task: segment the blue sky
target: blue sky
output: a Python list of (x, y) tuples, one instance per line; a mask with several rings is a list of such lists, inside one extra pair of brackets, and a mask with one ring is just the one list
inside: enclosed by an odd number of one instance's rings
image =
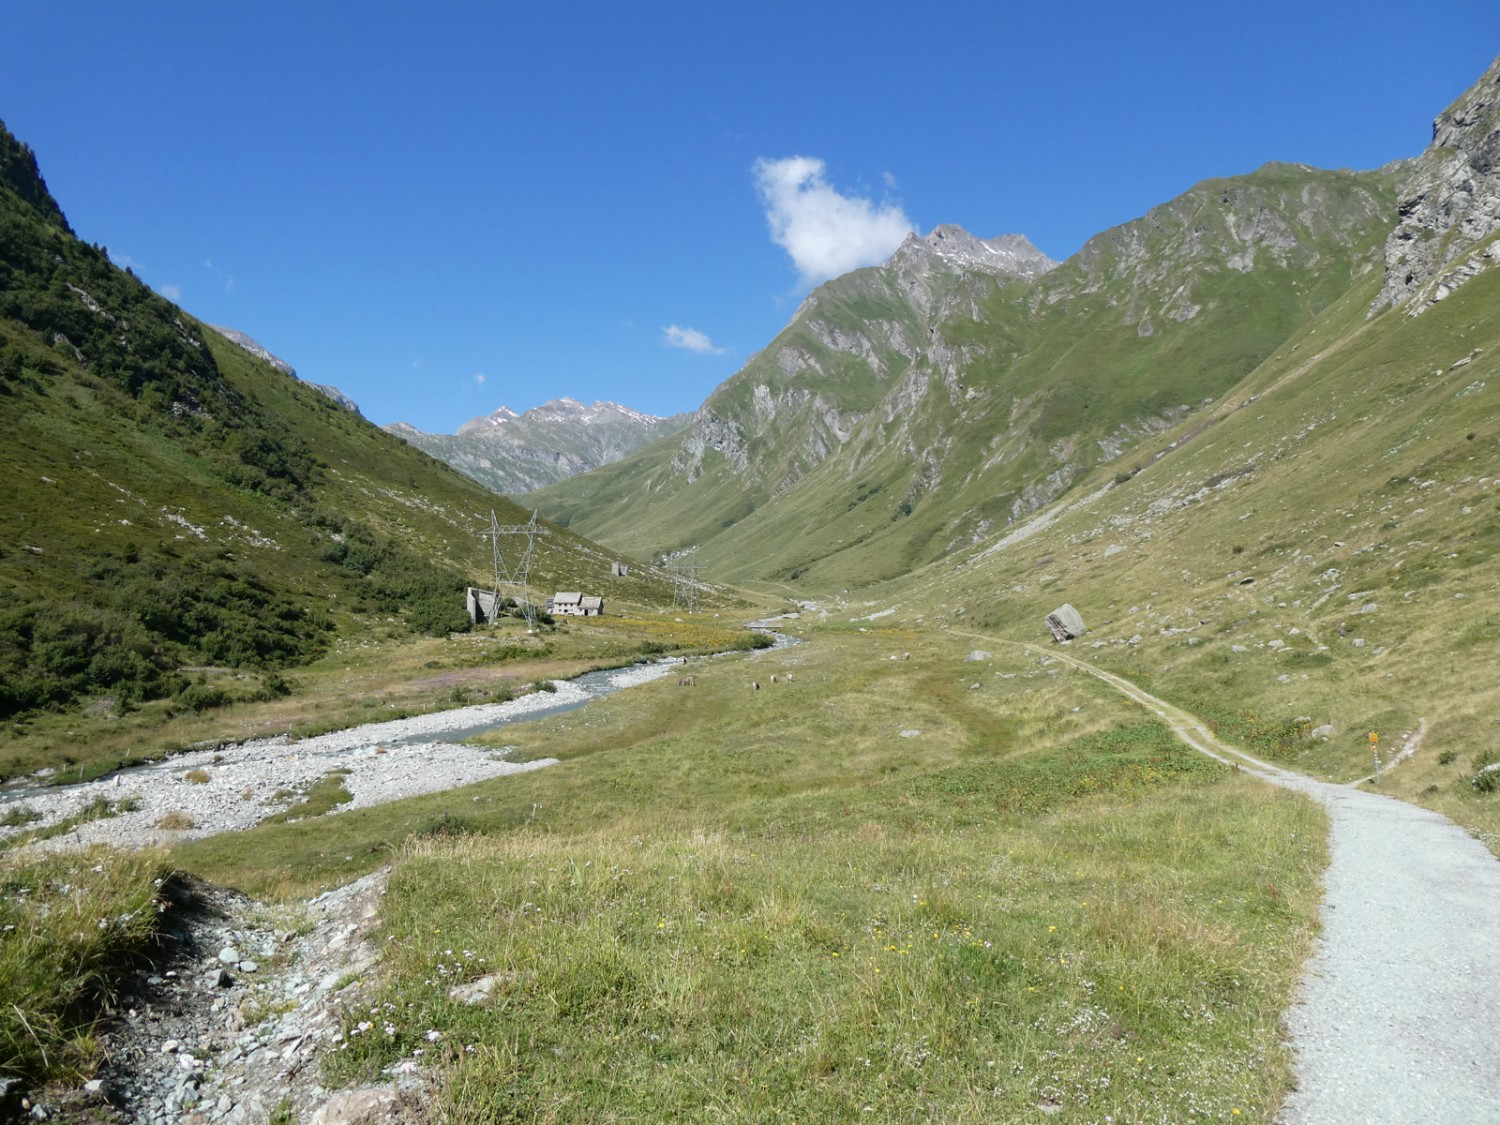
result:
[(402, 420), (441, 433), (503, 404), (523, 410), (550, 398), (611, 399), (658, 414), (692, 409), (779, 331), (820, 276), (881, 256), (903, 230), (954, 221), (982, 238), (1020, 231), (1055, 258), (1208, 177), (1245, 173), (1272, 159), (1365, 169), (1422, 151), (1434, 116), (1469, 86), (1500, 50), (1500, 6), (1492, 0), (1227, 4), (974, 3), (538, 4), (215, 4), (8, 0), (1, 17), (0, 119), (36, 151), (48, 183), (76, 230), (202, 319), (248, 332), (311, 380), (340, 386), (378, 423)]

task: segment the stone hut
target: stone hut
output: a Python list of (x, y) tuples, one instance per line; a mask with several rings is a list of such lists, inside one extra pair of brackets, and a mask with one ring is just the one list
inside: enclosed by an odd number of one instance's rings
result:
[(494, 592), (468, 586), (466, 590), (466, 607), (469, 620), (474, 624), (482, 624), (495, 621), (501, 614), (500, 600)]
[(601, 596), (587, 595), (577, 592), (558, 592), (547, 602), (547, 611), (558, 616), (569, 616), (586, 617), (602, 615), (604, 600)]

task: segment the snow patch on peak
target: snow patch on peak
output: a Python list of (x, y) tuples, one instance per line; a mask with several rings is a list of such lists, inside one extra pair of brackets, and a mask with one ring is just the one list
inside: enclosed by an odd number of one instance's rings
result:
[(479, 431), (493, 429), (520, 418), (519, 414), (507, 406), (502, 405), (490, 414), (472, 419), (462, 425), (457, 432), (463, 434)]

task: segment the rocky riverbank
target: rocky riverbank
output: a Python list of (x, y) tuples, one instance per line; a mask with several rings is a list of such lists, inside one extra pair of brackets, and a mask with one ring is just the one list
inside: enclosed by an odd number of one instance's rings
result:
[[(356, 727), (302, 739), (283, 736), (192, 751), (85, 784), (34, 788), (0, 805), (17, 823), (0, 828), (0, 840), (52, 826), (92, 811), (105, 813), (35, 845), (52, 851), (101, 843), (126, 848), (173, 842), (247, 828), (300, 802), (307, 790), (334, 770), (342, 773), (341, 782), (352, 798), (334, 812), (403, 799), (554, 764), (552, 759), (513, 763), (503, 751), (425, 738), (519, 719), (562, 706), (584, 703), (597, 694), (571, 682), (558, 681), (552, 691), (540, 691), (509, 702), (478, 705)], [(669, 664), (638, 665), (609, 674), (606, 692), (660, 678), (673, 670)]]
[(299, 907), (267, 908), (229, 890), (181, 877), (165, 888), (161, 956), (125, 979), (118, 1002), (119, 1015), (103, 1030), (106, 1064), (81, 1090), (43, 1092), (19, 1109), (32, 1120), (87, 1122), (96, 1125), (262, 1125), (269, 1121), (295, 1121), (323, 1125), (418, 1121), (429, 1080), (413, 1059), (399, 1065), (375, 1084), (334, 1093), (322, 1085), (319, 1056), (342, 1041), (343, 1011), (357, 1004), (378, 958), (371, 941), (387, 876), (383, 870), (324, 894)]
[[(0, 1120), (64, 1121), (98, 1125), (258, 1125), (281, 1121), (328, 1125), (420, 1122), (434, 1078), (417, 1057), (403, 1060), (370, 1085), (338, 1091), (323, 1087), (320, 1058), (344, 1041), (345, 1013), (356, 1009), (378, 969), (378, 947), (372, 944), (387, 873), (382, 870), (295, 906), (269, 906), (186, 875), (175, 876), (164, 886), (159, 951), (122, 981), (111, 1018), (99, 1027), (106, 1063), (83, 1088), (25, 1092), (11, 1081), (0, 1083)], [(432, 740), (432, 736), (514, 721), (668, 675), (675, 665), (665, 663), (622, 669), (587, 687), (565, 682), (509, 703), (478, 705), (295, 740), (282, 737), (194, 751), (89, 784), (51, 788), (35, 786), (0, 809), (26, 806), (38, 819), (0, 830), (4, 837), (56, 824), (104, 800), (119, 811), (34, 845), (55, 850), (97, 843), (131, 847), (245, 828), (296, 802), (307, 788), (335, 769), (353, 799), (338, 808), (362, 807), (551, 764), (553, 760), (511, 763), (503, 751)], [(161, 827), (174, 813), (192, 825), (175, 829)]]

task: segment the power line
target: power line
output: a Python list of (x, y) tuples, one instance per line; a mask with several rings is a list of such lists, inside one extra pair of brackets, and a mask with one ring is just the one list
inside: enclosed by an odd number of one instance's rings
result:
[[(535, 632), (537, 613), (529, 588), (529, 578), (534, 558), (537, 537), (550, 534), (549, 530), (538, 523), (538, 515), (534, 510), (528, 523), (500, 525), (492, 508), (490, 515), (490, 528), (477, 534), (492, 541), (494, 617), (499, 615), (502, 586), (509, 591), (509, 596), (520, 606), (527, 623), (528, 633)], [(500, 546), (501, 536), (525, 535), (525, 547), (508, 565)]]
[(696, 554), (696, 548), (676, 557), (672, 571), (674, 580), (674, 595), (673, 606), (674, 610), (680, 609), (690, 613), (697, 610), (700, 585), (698, 578), (700, 566)]

